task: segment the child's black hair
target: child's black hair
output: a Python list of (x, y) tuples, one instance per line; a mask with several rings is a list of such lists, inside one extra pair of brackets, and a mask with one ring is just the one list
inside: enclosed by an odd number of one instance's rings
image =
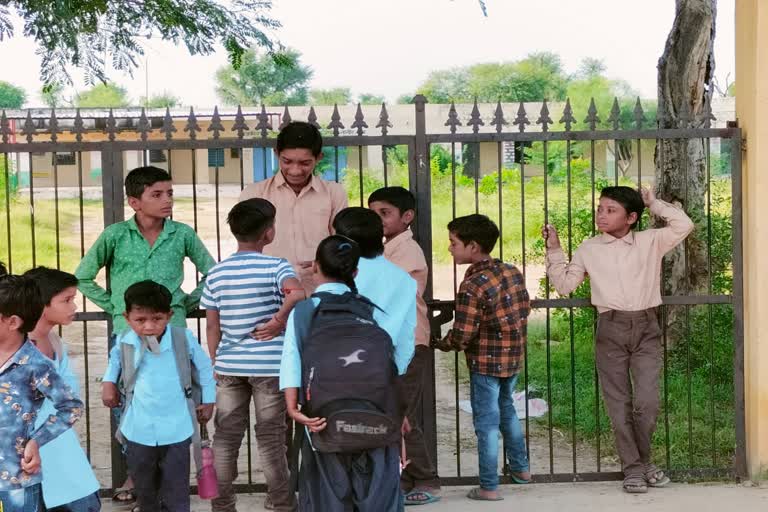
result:
[(166, 171), (160, 168), (153, 166), (146, 166), (132, 169), (125, 178), (125, 190), (126, 196), (140, 199), (146, 188), (160, 182), (172, 181), (170, 174)]
[(273, 226), (275, 221), (276, 210), (273, 204), (268, 200), (261, 198), (252, 198), (237, 203), (230, 211), (227, 217), (227, 222), (234, 237), (240, 242), (255, 242), (259, 240), (269, 228)]
[(449, 231), (455, 235), (460, 241), (466, 245), (471, 242), (475, 242), (480, 246), (484, 253), (488, 254), (494, 249), (499, 237), (499, 230), (496, 224), (485, 215), (477, 214), (472, 214), (465, 216), (456, 218), (450, 222), (447, 227)]
[(401, 215), (409, 210), (416, 211), (416, 202), (415, 198), (411, 192), (403, 187), (395, 186), (379, 188), (368, 197), (368, 205), (374, 202), (385, 202), (390, 204), (398, 209)]
[(72, 274), (56, 269), (40, 266), (27, 271), (23, 275), (36, 282), (39, 288), (44, 305), (49, 305), (54, 297), (68, 288), (77, 287), (78, 283), (78, 278)]
[(622, 205), (629, 216), (633, 212), (637, 214), (637, 220), (631, 226), (631, 230), (636, 227), (643, 213), (645, 206), (642, 196), (639, 191), (633, 188), (625, 186), (610, 186), (602, 188), (600, 197), (611, 199)]
[(381, 218), (374, 211), (361, 207), (349, 207), (338, 212), (333, 222), (333, 228), (336, 233), (353, 240), (357, 243), (360, 248), (360, 253), (363, 258), (373, 258), (383, 254), (384, 249), (383, 240), (383, 226)]
[(276, 145), (276, 150), (278, 155), (283, 151), (289, 149), (309, 149), (314, 157), (318, 157), (322, 151), (322, 147), (323, 143), (321, 134), (317, 127), (307, 122), (294, 121), (285, 126), (278, 134)]
[(0, 276), (0, 315), (6, 317), (17, 316), (23, 321), (19, 330), (23, 335), (34, 329), (43, 312), (44, 304), (39, 287), (33, 280), (25, 276), (11, 275)]
[(7, 275), (8, 273), (7, 269), (4, 263), (2, 262), (0, 262), (0, 277)]
[(357, 288), (354, 281), (355, 274), (361, 254), (360, 248), (356, 242), (344, 236), (338, 235), (333, 235), (322, 240), (318, 246), (316, 253), (316, 261), (322, 272), (326, 277), (339, 280), (348, 286), (353, 292), (357, 293)]
[(146, 309), (154, 312), (167, 313), (171, 312), (172, 297), (171, 293), (165, 286), (150, 280), (145, 280), (133, 284), (127, 288), (124, 295), (125, 309), (128, 314), (135, 307)]

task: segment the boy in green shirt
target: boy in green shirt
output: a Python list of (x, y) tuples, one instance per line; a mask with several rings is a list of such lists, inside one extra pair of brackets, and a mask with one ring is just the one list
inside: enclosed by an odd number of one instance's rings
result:
[[(173, 326), (186, 327), (186, 314), (197, 308), (204, 284), (205, 274), (216, 263), (195, 232), (190, 226), (169, 219), (173, 205), (173, 191), (171, 177), (165, 170), (152, 166), (135, 168), (125, 178), (125, 190), (129, 205), (137, 213), (128, 220), (108, 226), (83, 258), (75, 273), (79, 281), (79, 289), (85, 296), (112, 316), (115, 334), (127, 328), (123, 313), (125, 309), (124, 292), (131, 285), (142, 280), (151, 280), (161, 284), (172, 291)], [(184, 280), (183, 262), (188, 256), (203, 277), (195, 290), (189, 295), (180, 288)], [(110, 274), (110, 290), (105, 290), (94, 281), (102, 267), (108, 267)]]

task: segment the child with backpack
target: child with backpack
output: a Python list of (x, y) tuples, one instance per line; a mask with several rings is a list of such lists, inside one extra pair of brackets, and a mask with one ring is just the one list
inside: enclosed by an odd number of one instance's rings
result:
[(401, 429), (402, 419), (398, 402), (396, 381), (398, 372), (394, 356), (394, 338), (400, 330), (378, 326), (385, 313), (370, 301), (357, 293), (355, 282), (360, 253), (357, 243), (343, 236), (334, 235), (323, 240), (318, 247), (313, 265), (314, 280), (318, 285), (312, 297), (297, 304), (289, 317), (285, 337), (280, 373), (280, 387), (284, 390), (288, 413), (306, 434), (301, 440), (301, 464), (299, 476), (299, 510), (303, 512), (400, 512), (404, 507), (399, 478)]
[(117, 436), (125, 439), (129, 471), (134, 478), (141, 512), (160, 512), (162, 503), (162, 512), (190, 512), (189, 486), (190, 444), (195, 442), (196, 464), (200, 470), (198, 456), (200, 443), (198, 423), (204, 424), (212, 417), (215, 400), (215, 383), (210, 360), (189, 329), (169, 326), (172, 314), (172, 295), (166, 287), (152, 281), (141, 281), (128, 287), (124, 293), (125, 309), (124, 317), (129, 328), (120, 335), (110, 353), (109, 362), (102, 383), (102, 401), (108, 407), (118, 407), (121, 401), (117, 385), (119, 378), (126, 398)]
[(217, 388), (214, 443), (216, 472), (218, 477), (218, 497), (212, 501), (212, 512), (235, 512), (236, 500), (233, 482), (237, 476), (237, 459), (244, 435), (248, 427), (251, 399), (255, 406), (255, 435), (270, 502), (277, 512), (291, 512), (296, 509), (295, 496), (289, 485), (289, 472), (286, 454), (286, 413), (284, 396), (278, 385), (284, 330), (288, 315), (294, 304), (306, 296), (290, 263), (284, 259), (263, 254), (263, 248), (271, 243), (275, 235), (275, 208), (267, 199), (253, 198), (237, 203), (228, 214), (227, 221), (238, 243), (238, 251), (213, 267), (209, 272), (201, 303), (206, 312), (208, 352), (215, 357), (214, 369), (217, 376)]
[[(43, 501), (47, 512), (98, 512), (101, 508), (98, 493), (100, 486), (74, 429), (70, 429), (41, 448), (40, 453), (45, 477), (42, 482)], [(79, 381), (70, 362), (66, 345), (56, 332), (58, 327), (71, 324), (74, 319), (77, 308), (75, 303), (78, 281), (74, 275), (53, 268), (37, 267), (26, 272), (24, 276), (34, 281), (40, 290), (45, 305), (41, 318), (28, 336), (35, 346), (49, 361), (62, 378), (72, 390), (75, 396), (79, 396)], [(55, 411), (52, 401), (46, 399), (35, 421), (36, 426), (42, 426)]]

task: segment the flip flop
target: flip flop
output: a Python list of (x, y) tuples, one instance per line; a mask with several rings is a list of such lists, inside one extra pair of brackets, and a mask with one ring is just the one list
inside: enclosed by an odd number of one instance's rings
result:
[(132, 503), (136, 501), (136, 497), (135, 490), (132, 488), (128, 489), (116, 489), (112, 497), (112, 501), (119, 503), (124, 504)]
[(670, 478), (666, 476), (665, 472), (654, 465), (650, 464), (646, 466), (645, 475), (646, 482), (649, 487), (658, 488), (666, 487), (670, 482)]
[(505, 499), (500, 495), (495, 498), (490, 498), (486, 497), (481, 494), (481, 488), (473, 488), (467, 493), (466, 497), (473, 500), (482, 501), (501, 501)]
[(516, 473), (510, 473), (510, 476), (514, 484), (524, 485), (525, 484), (529, 484), (531, 480), (530, 479), (526, 480), (518, 477)]
[[(433, 503), (441, 500), (441, 496), (433, 494), (427, 491), (415, 490), (410, 490), (404, 497), (406, 506), (412, 506), (423, 505)], [(426, 497), (424, 499), (416, 499), (420, 496)]]
[(633, 475), (627, 476), (624, 480), (622, 485), (623, 489), (626, 493), (633, 494), (643, 494), (648, 492), (648, 486), (646, 481), (643, 475), (637, 474), (639, 475)]

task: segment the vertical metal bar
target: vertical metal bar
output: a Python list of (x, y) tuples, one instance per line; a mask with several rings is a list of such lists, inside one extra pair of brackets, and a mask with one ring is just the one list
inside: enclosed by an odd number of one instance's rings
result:
[[(671, 450), (670, 435), (669, 412), (669, 386), (668, 363), (668, 306), (662, 306), (662, 317), (663, 359), (664, 401), (665, 455), (665, 464), (667, 468), (671, 468)], [(662, 147), (665, 141), (657, 138), (656, 140), (657, 148), (662, 148), (658, 153), (659, 155), (660, 168), (664, 169), (665, 163), (665, 154)], [(660, 292), (663, 297), (665, 292), (664, 287), (666, 280), (667, 267), (663, 258), (662, 263), (662, 274), (660, 284)]]
[(358, 148), (359, 177), (360, 197), (360, 206), (363, 207), (365, 206), (364, 192), (363, 168), (363, 158), (362, 153), (363, 147), (361, 144)]
[(503, 151), (502, 142), (497, 142), (498, 156), (498, 174), (497, 178), (498, 198), (498, 217), (499, 239), (499, 259), (503, 261), (504, 260), (503, 251), (504, 240), (503, 233), (503, 181), (502, 177), (503, 167)]
[(244, 149), (241, 147), (236, 149), (238, 149), (239, 162), (240, 182), (240, 186), (241, 192), (244, 188), (244, 165), (243, 161), (244, 153)]
[(383, 170), (384, 186), (387, 187), (389, 186), (388, 181), (388, 146), (382, 144), (382, 152)]
[(217, 250), (217, 261), (221, 261), (222, 258), (221, 253), (221, 244), (220, 221), (220, 178), (219, 173), (220, 169), (217, 165), (214, 169), (215, 177), (214, 175), (215, 187), (214, 193), (215, 195), (215, 226)]
[(169, 148), (167, 151), (167, 158), (168, 170), (169, 176), (173, 179), (172, 161), (172, 157), (173, 151)]
[[(570, 364), (571, 376), (571, 413), (572, 467), (572, 471), (575, 476), (577, 473), (577, 445), (576, 422), (576, 361), (574, 323), (574, 310), (570, 306), (569, 311)], [(572, 223), (572, 180), (571, 157), (571, 142), (570, 139), (566, 141), (566, 169), (567, 191), (567, 210), (568, 232), (568, 262), (572, 259), (573, 234)]]
[[(525, 159), (524, 153), (520, 160), (520, 201), (521, 205), (520, 209), (521, 229), (521, 258), (522, 270), (524, 281), (526, 281), (527, 275), (526, 238), (525, 199)], [(524, 346), (524, 379), (525, 401), (525, 430), (526, 452), (528, 460), (530, 461), (530, 431), (529, 396), (529, 385), (528, 342)]]
[(54, 158), (53, 174), (54, 180), (54, 210), (55, 232), (56, 256), (56, 268), (61, 270), (61, 255), (60, 232), (59, 198), (58, 173), (58, 164)]
[[(37, 266), (36, 257), (36, 250), (35, 223), (34, 186), (33, 153), (29, 152), (30, 171), (29, 172), (29, 209), (31, 228), (31, 246), (32, 266), (33, 268)], [(54, 160), (55, 158), (55, 152), (54, 154)]]
[(619, 151), (618, 149), (619, 141), (615, 139), (614, 142), (614, 167), (615, 181), (615, 185), (618, 186), (619, 182), (619, 163), (618, 165), (619, 157)]
[[(693, 340), (690, 334), (690, 305), (684, 305), (684, 311), (686, 354), (686, 364), (688, 411), (688, 443), (689, 467), (694, 467), (693, 438), (692, 372), (691, 351), (691, 345)], [(684, 204), (689, 205), (688, 174), (688, 146), (693, 141), (689, 138), (686, 142), (686, 149), (683, 162), (684, 176), (683, 182), (684, 186)], [(684, 263), (685, 275), (689, 275), (689, 245), (686, 239), (684, 242)], [(686, 279), (685, 291), (687, 296), (691, 294), (690, 283)]]
[(334, 146), (334, 162), (335, 176), (335, 180), (338, 184), (339, 180), (339, 148), (338, 146)]
[[(458, 403), (459, 401), (459, 364), (458, 351), (454, 355), (454, 396), (455, 400), (454, 404), (455, 414), (456, 444), (456, 452), (457, 476), (461, 478), (461, 451), (460, 420)], [(452, 196), (452, 219), (456, 219), (456, 159), (455, 142), (451, 142)], [(455, 301), (455, 295), (458, 285), (457, 267), (455, 261), (453, 263), (453, 295)]]
[[(11, 210), (10, 206), (11, 200), (10, 175), (9, 168), (9, 154), (4, 152), (4, 167), (5, 189), (6, 230), (7, 244), (7, 259), (6, 263), (8, 272), (13, 273), (13, 263), (11, 239)], [(17, 161), (17, 167), (19, 164), (17, 159)]]
[[(90, 391), (89, 387), (90, 379), (89, 350), (88, 352), (88, 326), (87, 321), (83, 321), (84, 371), (85, 383), (84, 387), (85, 395), (86, 413), (85, 417), (86, 425), (86, 453), (89, 459), (91, 459), (91, 421), (90, 398)], [(80, 232), (80, 247), (81, 259), (85, 256), (84, 224), (84, 212), (83, 179), (82, 152), (78, 151), (76, 154), (77, 158), (78, 176), (78, 197)], [(82, 296), (83, 311), (87, 311), (87, 300), (84, 294)]]
[[(637, 160), (638, 164), (637, 181), (637, 186), (638, 190), (642, 188), (642, 154), (641, 139), (637, 138)], [(642, 230), (642, 214), (638, 220), (638, 230)]]
[[(551, 352), (551, 319), (549, 305), (546, 308), (546, 344), (547, 384), (548, 420), (549, 465), (550, 469), (550, 474), (554, 474), (554, 445), (553, 438), (552, 393), (551, 389), (552, 385)], [(549, 224), (548, 207), (548, 143), (545, 139), (543, 143), (544, 179), (543, 183), (544, 203), (544, 225)], [(545, 299), (550, 299), (550, 288), (549, 277), (545, 273)]]
[[(596, 471), (601, 473), (601, 416), (600, 385), (596, 359), (595, 358), (594, 369), (595, 399), (596, 448)], [(595, 162), (595, 140), (590, 140), (590, 169), (591, 191), (591, 203), (592, 207), (591, 218), (591, 235), (595, 236), (596, 232), (595, 228), (596, 222), (596, 184), (595, 175), (596, 171)], [(596, 310), (593, 307), (593, 324), (595, 327), (593, 339), (597, 343), (597, 327), (598, 323)]]
[(746, 451), (745, 394), (744, 359), (744, 329), (743, 264), (742, 175), (742, 133), (740, 129), (735, 129), (731, 143), (731, 176), (733, 256), (732, 264), (733, 272), (733, 286), (732, 299), (734, 319), (733, 335), (734, 339), (734, 405), (736, 438), (735, 461), (735, 470), (738, 477), (748, 478)]
[[(713, 322), (713, 305), (709, 304), (707, 307), (707, 318), (709, 345), (709, 355), (710, 361), (709, 372), (710, 413), (712, 424), (711, 440), (712, 462), (713, 469), (717, 466), (716, 429), (717, 420), (715, 414), (715, 379), (714, 375), (715, 357)], [(708, 287), (708, 295), (713, 295), (712, 271), (712, 230), (711, 187), (712, 183), (711, 178), (711, 141), (708, 137), (706, 140), (706, 178), (707, 186), (706, 190), (707, 214), (707, 265)]]
[[(261, 148), (261, 149), (263, 164), (263, 174), (265, 181), (268, 177), (267, 172), (267, 149), (268, 148), (265, 147)], [(280, 171), (278, 170), (280, 169), (275, 169), (275, 174)], [(279, 162), (278, 165), (279, 167)]]

